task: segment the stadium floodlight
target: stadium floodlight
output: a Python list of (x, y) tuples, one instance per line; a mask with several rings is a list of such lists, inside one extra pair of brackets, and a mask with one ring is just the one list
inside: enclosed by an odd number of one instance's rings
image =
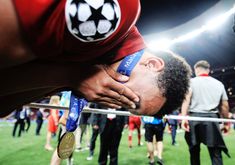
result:
[(172, 40), (173, 42), (174, 43), (183, 42), (183, 41), (191, 39), (199, 35), (203, 32), (205, 31), (205, 27), (204, 26), (200, 28), (186, 34), (176, 38)]
[(204, 25), (205, 31), (208, 30), (213, 30), (217, 28), (223, 24), (231, 15), (235, 13), (235, 4), (233, 8), (232, 8), (228, 11), (214, 18), (209, 21)]
[(147, 45), (149, 49), (157, 51), (158, 50), (166, 50), (171, 46), (172, 42), (172, 40), (164, 38), (165, 39), (162, 39), (154, 41), (151, 42)]
[[(192, 31), (181, 36), (177, 37), (173, 39), (162, 39), (155, 41), (150, 41), (148, 45), (149, 49), (154, 50), (152, 51), (161, 50), (165, 50), (170, 48), (171, 46), (172, 45), (176, 43), (185, 41), (193, 38), (200, 35), (202, 33), (206, 31), (210, 31), (215, 29), (222, 25), (229, 17), (235, 13), (235, 4), (232, 8), (226, 12), (212, 19), (198, 29)], [(234, 28), (235, 30), (235, 26), (234, 24)]]

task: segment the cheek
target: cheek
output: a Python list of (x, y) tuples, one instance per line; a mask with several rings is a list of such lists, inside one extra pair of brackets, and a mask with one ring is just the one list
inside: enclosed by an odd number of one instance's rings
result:
[(150, 97), (147, 99), (143, 100), (142, 105), (140, 108), (140, 113), (142, 113), (144, 115), (155, 115), (161, 108), (164, 103), (163, 99), (161, 98), (163, 97), (158, 97), (154, 96), (156, 97)]
[(137, 74), (133, 74), (130, 78), (130, 80), (126, 83), (124, 84), (128, 87), (134, 92), (138, 95), (140, 96), (140, 106), (138, 109), (130, 110), (129, 111), (134, 114), (139, 115), (154, 115), (159, 111), (162, 106), (164, 102), (164, 99), (161, 95), (160, 97), (160, 93), (158, 89), (154, 84), (156, 83), (152, 82), (155, 79), (151, 76), (153, 75), (148, 73), (142, 73), (145, 72), (140, 70), (139, 72), (141, 73)]
[(155, 91), (153, 90), (157, 88), (150, 88), (149, 90), (145, 90), (145, 92), (141, 93), (141, 100), (139, 109), (134, 110), (130, 110), (130, 112), (135, 114), (142, 115), (155, 115), (161, 108), (165, 102), (165, 98), (161, 96), (159, 96), (159, 94), (156, 89)]

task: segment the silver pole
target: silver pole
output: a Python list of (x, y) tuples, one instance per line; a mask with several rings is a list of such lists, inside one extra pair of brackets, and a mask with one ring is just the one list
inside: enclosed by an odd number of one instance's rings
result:
[[(129, 113), (131, 112), (125, 111), (112, 111), (103, 109), (99, 109), (84, 107), (83, 111), (81, 112), (86, 113), (90, 113), (107, 114), (112, 114), (124, 116), (134, 116), (134, 114)], [(36, 103), (31, 103), (26, 105), (24, 105), (32, 108), (39, 108), (52, 109), (56, 109), (69, 110), (69, 107), (62, 106), (58, 106), (46, 104)]]
[[(235, 120), (233, 119), (216, 118), (204, 117), (200, 117), (184, 116), (166, 115), (162, 118), (167, 119), (184, 120), (184, 119), (192, 121), (200, 121), (217, 122), (228, 122), (235, 123)], [(134, 116), (136, 115), (129, 113), (131, 112), (125, 111), (113, 111), (102, 109), (98, 109), (85, 107), (83, 110), (83, 113), (89, 113), (106, 114), (112, 114), (124, 116)], [(69, 107), (62, 106), (58, 106), (46, 104), (36, 103), (31, 103), (26, 105), (24, 105), (33, 108), (37, 108), (54, 109), (58, 109), (69, 110)]]

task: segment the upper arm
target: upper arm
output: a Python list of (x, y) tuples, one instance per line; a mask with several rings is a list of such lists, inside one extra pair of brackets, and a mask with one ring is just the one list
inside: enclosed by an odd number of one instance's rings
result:
[(182, 115), (186, 115), (187, 114), (191, 99), (192, 95), (192, 91), (193, 90), (189, 89), (189, 92), (186, 94), (185, 99), (183, 102), (181, 109), (182, 113)]
[(0, 29), (0, 67), (2, 68), (10, 66), (16, 65), (27, 62), (33, 59), (35, 59), (35, 57), (27, 46), (23, 39), (21, 32), (20, 25), (19, 25), (17, 17), (14, 6), (12, 1), (2, 1), (4, 0), (0, 1), (0, 20), (1, 24)]

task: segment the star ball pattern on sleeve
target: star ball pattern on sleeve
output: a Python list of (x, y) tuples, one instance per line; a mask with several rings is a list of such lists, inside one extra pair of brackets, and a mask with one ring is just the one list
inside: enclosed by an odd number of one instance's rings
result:
[(116, 0), (68, 0), (66, 3), (65, 15), (66, 17), (66, 23), (70, 33), (78, 39), (84, 42), (91, 42), (103, 40), (110, 36), (116, 30), (119, 25), (121, 17), (120, 7), (118, 1)]

